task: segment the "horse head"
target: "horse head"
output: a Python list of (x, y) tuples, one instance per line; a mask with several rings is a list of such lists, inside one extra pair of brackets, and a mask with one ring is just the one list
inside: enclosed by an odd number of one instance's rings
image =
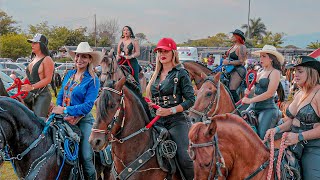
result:
[[(201, 122), (196, 122), (198, 123), (193, 124), (189, 131), (189, 147), (188, 151), (190, 156), (194, 163), (195, 179), (209, 179), (210, 174), (215, 174), (217, 169), (215, 165), (220, 162), (218, 154), (216, 151), (220, 151), (218, 146), (217, 135), (216, 136), (217, 129), (217, 125), (216, 121), (217, 117), (213, 118), (210, 118), (211, 120), (205, 123)], [(218, 163), (217, 161), (218, 158)]]
[(120, 111), (123, 110), (124, 100), (124, 94), (122, 89), (126, 81), (126, 77), (122, 77), (118, 82), (110, 81), (107, 82), (107, 86), (102, 88), (103, 91), (96, 102), (97, 104), (97, 117), (93, 126), (93, 129), (89, 141), (94, 150), (100, 150), (104, 148), (108, 143), (110, 141), (114, 138), (121, 128), (121, 126), (123, 123), (124, 117), (121, 119), (119, 119)]
[(183, 61), (182, 64), (187, 71), (189, 72), (190, 78), (191, 80), (195, 82), (195, 84), (197, 87), (197, 89), (200, 89), (202, 85), (203, 84), (205, 79), (203, 75), (207, 76), (214, 75), (214, 73), (208, 68), (204, 65), (198, 62), (192, 61)]
[(100, 78), (101, 83), (102, 85), (108, 81), (108, 80), (112, 80), (117, 81), (123, 76), (122, 70), (120, 69), (118, 64), (116, 60), (117, 59), (115, 59), (111, 57), (107, 56), (108, 57), (104, 57), (103, 61), (101, 62), (102, 72)]

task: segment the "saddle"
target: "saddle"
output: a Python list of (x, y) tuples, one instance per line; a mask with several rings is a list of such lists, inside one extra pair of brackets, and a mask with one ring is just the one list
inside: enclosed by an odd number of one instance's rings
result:
[[(54, 143), (57, 147), (57, 151), (58, 155), (62, 158), (58, 158), (58, 162), (59, 166), (60, 164), (59, 160), (64, 158), (65, 152), (65, 143), (67, 138), (71, 141), (79, 144), (81, 135), (81, 132), (78, 126), (73, 125), (64, 120), (62, 116), (61, 117), (57, 115), (56, 116), (53, 125), (51, 126), (53, 134), (53, 141)], [(70, 161), (67, 157), (64, 161), (68, 164), (73, 166), (76, 165), (78, 158), (76, 160), (72, 161)], [(71, 146), (70, 148), (72, 152), (73, 151), (75, 150), (75, 146)]]
[(171, 140), (170, 139), (170, 135), (167, 129), (164, 128), (159, 126), (154, 126), (153, 129), (153, 141), (155, 142), (159, 141), (160, 142), (158, 146), (156, 148), (156, 155), (158, 163), (161, 169), (169, 174), (174, 174), (176, 171), (177, 165), (176, 167), (175, 159), (175, 155), (177, 150), (177, 146), (175, 142)]
[(259, 123), (254, 111), (252, 110), (246, 111), (248, 110), (245, 110), (241, 112), (241, 116), (250, 126), (257, 134), (258, 123), (259, 125)]

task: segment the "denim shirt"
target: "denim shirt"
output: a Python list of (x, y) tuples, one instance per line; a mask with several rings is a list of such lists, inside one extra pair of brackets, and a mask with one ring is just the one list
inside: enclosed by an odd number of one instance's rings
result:
[[(95, 81), (90, 75), (88, 70), (84, 71), (84, 76), (80, 84), (75, 87), (72, 92), (70, 106), (67, 107), (67, 111), (69, 115), (74, 116), (84, 116), (88, 114), (92, 109), (95, 101), (98, 95), (100, 84), (99, 80), (97, 76), (95, 76)], [(63, 102), (64, 89), (70, 77), (76, 73), (76, 70), (70, 70), (66, 75), (62, 83), (61, 89), (58, 95), (57, 100), (57, 105), (62, 106)]]
[[(194, 91), (190, 77), (188, 71), (181, 67), (181, 65), (176, 65), (172, 70), (168, 72), (168, 74), (164, 80), (160, 83), (160, 72), (154, 82), (151, 86), (151, 90), (152, 98), (159, 97), (160, 97), (160, 102), (162, 101), (163, 103), (163, 96), (172, 96), (174, 92), (174, 80), (176, 77), (176, 72), (179, 71), (178, 78), (178, 82), (176, 90), (176, 96), (177, 102), (175, 103), (170, 103), (166, 105), (161, 105), (165, 108), (173, 107), (179, 105), (179, 104), (184, 108), (182, 109), (187, 110), (194, 105), (195, 100)], [(172, 102), (172, 98), (170, 101)], [(185, 100), (182, 99), (184, 98)]]

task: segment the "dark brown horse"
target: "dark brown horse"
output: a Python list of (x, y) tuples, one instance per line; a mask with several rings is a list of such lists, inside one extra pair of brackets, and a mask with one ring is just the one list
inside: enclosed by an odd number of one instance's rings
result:
[[(150, 178), (155, 179), (166, 179), (167, 173), (161, 170), (157, 161), (156, 156), (149, 156), (150, 160), (143, 160), (137, 157), (148, 152), (152, 152), (153, 144), (152, 131), (143, 128), (150, 122), (150, 113), (148, 109), (148, 106), (140, 94), (130, 84), (126, 83), (126, 78), (122, 77), (117, 83), (110, 82), (107, 87), (103, 87), (103, 91), (97, 101), (97, 118), (94, 124), (92, 132), (89, 141), (91, 145), (95, 150), (99, 150), (105, 147), (108, 143), (112, 143), (112, 154), (114, 162), (113, 173), (115, 179), (128, 179), (146, 179)], [(132, 163), (137, 161), (139, 160), (138, 164), (145, 163), (140, 168), (131, 167)], [(127, 172), (131, 173), (123, 176), (119, 175)]]
[[(220, 179), (228, 179), (235, 180), (248, 178), (251, 174), (253, 179), (267, 179), (269, 156), (269, 152), (258, 136), (243, 119), (236, 115), (227, 113), (229, 114), (217, 115), (211, 118), (208, 124), (200, 122), (193, 124), (189, 132), (189, 137), (190, 141), (189, 152), (194, 162), (195, 180), (210, 179), (217, 177)], [(259, 169), (261, 165), (265, 165), (263, 169)], [(273, 177), (273, 172), (271, 179), (275, 179)], [(256, 172), (256, 175), (252, 174)]]
[(211, 117), (215, 115), (220, 114), (235, 112), (236, 108), (229, 92), (226, 88), (220, 81), (220, 73), (219, 73), (214, 76), (215, 77), (211, 76), (206, 77), (200, 89), (198, 90), (197, 97), (196, 101), (194, 105), (190, 110), (189, 115), (193, 122), (198, 121), (204, 121), (208, 118), (206, 117)]
[(204, 65), (198, 62), (192, 61), (183, 61), (182, 63), (184, 67), (189, 73), (191, 80), (195, 82), (195, 84), (197, 87), (197, 89), (200, 89), (204, 81), (204, 77), (202, 76), (206, 75), (209, 76), (214, 75), (216, 74), (211, 71), (213, 70), (211, 70)]
[[(29, 152), (24, 155), (28, 147), (39, 138), (42, 131), (45, 125), (43, 121), (36, 117), (34, 113), (27, 108), (22, 104), (15, 100), (7, 97), (0, 97), (0, 112), (0, 154), (5, 151), (6, 146), (10, 147), (10, 153), (19, 178), (32, 179), (56, 179), (60, 166), (57, 162), (57, 159), (60, 158), (56, 150), (57, 147), (53, 145), (53, 137), (50, 131), (41, 139), (36, 147), (32, 148)], [(62, 171), (59, 179), (68, 179), (71, 168), (72, 167), (66, 164)], [(3, 159), (0, 158), (0, 165)]]

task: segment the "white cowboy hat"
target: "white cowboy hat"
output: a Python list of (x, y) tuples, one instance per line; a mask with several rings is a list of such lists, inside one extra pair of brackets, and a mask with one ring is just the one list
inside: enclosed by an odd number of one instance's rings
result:
[(277, 60), (279, 61), (282, 66), (284, 62), (284, 56), (280, 53), (277, 51), (276, 47), (275, 47), (271, 45), (266, 45), (261, 49), (263, 50), (260, 50), (252, 52), (253, 55), (255, 55), (259, 56), (261, 52), (262, 53), (268, 53), (273, 55), (276, 56)]
[(98, 66), (102, 60), (105, 54), (99, 51), (94, 51), (90, 46), (88, 42), (82, 42), (76, 47), (78, 48), (74, 51), (70, 51), (66, 48), (68, 53), (69, 53), (70, 56), (74, 61), (76, 53), (88, 54), (92, 56), (92, 63), (94, 67)]

